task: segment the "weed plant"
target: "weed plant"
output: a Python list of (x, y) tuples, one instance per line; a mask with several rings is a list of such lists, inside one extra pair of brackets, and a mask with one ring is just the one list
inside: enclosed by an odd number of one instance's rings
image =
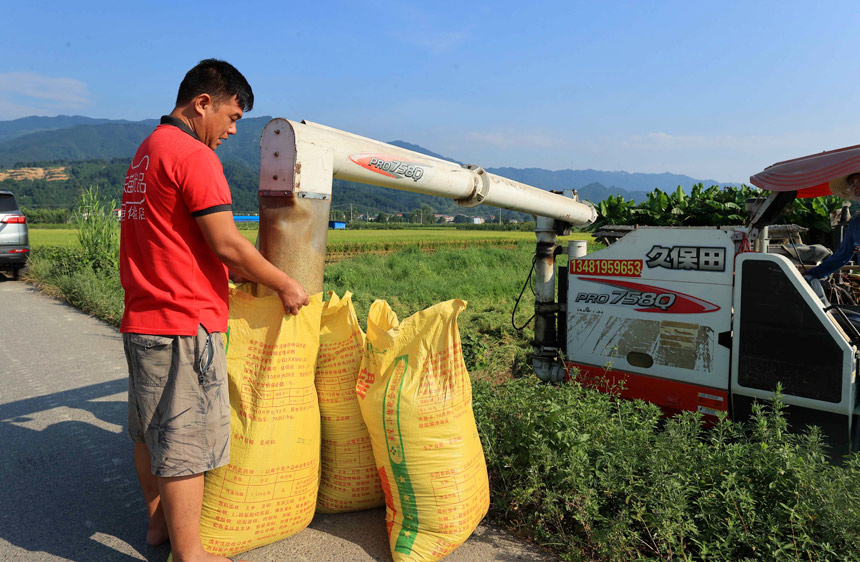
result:
[(118, 269), (95, 269), (88, 263), (81, 248), (65, 247), (49, 247), (34, 250), (30, 257), (27, 278), (36, 283), (46, 293), (64, 299), (77, 308), (99, 318), (112, 325), (118, 327), (122, 316), (124, 295), (119, 279)]
[(116, 206), (116, 202), (112, 201), (107, 205), (101, 200), (98, 187), (91, 187), (83, 192), (80, 197), (79, 204), (74, 214), (74, 220), (77, 227), (77, 234), (83, 258), (87, 265), (95, 271), (112, 271), (118, 267), (119, 253), (119, 224), (113, 210)]
[(789, 433), (781, 402), (756, 406), (748, 423), (720, 422), (712, 429), (705, 428), (699, 414), (689, 413), (663, 421), (658, 407), (639, 401), (625, 401), (572, 384), (551, 387), (531, 377), (495, 385), (479, 380), (474, 385), (474, 407), (491, 477), (492, 513), (562, 554), (565, 560), (696, 560), (733, 561), (860, 560), (860, 459), (856, 454), (837, 467), (828, 462), (820, 437), (815, 431), (800, 435)]
[[(511, 315), (514, 301), (524, 282), (531, 264), (533, 244), (519, 243), (511, 249), (487, 247), (460, 250), (440, 249), (433, 253), (426, 253), (414, 246), (389, 255), (369, 255), (328, 265), (326, 269), (324, 288), (342, 294), (347, 290), (352, 292), (358, 318), (363, 323), (372, 302), (377, 299), (387, 300), (397, 314), (402, 319), (434, 303), (455, 298), (466, 300), (469, 304), (459, 319), (464, 355), (470, 372), (479, 378), (503, 379), (529, 372), (528, 360), (529, 342), (533, 336), (530, 328), (518, 333), (511, 325)], [(523, 299), (514, 318), (518, 325), (523, 325), (533, 312), (534, 297), (527, 291), (528, 297)]]

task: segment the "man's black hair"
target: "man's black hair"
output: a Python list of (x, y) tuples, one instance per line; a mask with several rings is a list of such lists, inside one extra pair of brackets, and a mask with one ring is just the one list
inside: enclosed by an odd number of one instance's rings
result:
[(177, 97), (176, 106), (185, 105), (198, 95), (205, 93), (210, 95), (216, 103), (231, 100), (236, 97), (240, 106), (247, 112), (253, 108), (254, 98), (253, 91), (244, 76), (234, 67), (225, 61), (216, 59), (206, 59), (201, 61), (186, 74), (180, 85)]

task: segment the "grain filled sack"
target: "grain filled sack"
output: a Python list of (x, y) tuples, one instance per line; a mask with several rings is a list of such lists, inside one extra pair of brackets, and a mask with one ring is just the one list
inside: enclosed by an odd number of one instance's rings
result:
[(278, 296), (254, 297), (241, 286), (230, 290), (227, 354), (231, 415), (231, 439), (230, 464), (206, 473), (201, 527), (203, 546), (214, 555), (229, 556), (283, 539), (305, 528), (312, 520), (315, 510), (320, 458), (320, 429), (319, 410), (314, 383), (314, 369), (319, 343), (319, 327), (322, 305), (321, 294), (314, 295), (297, 316), (285, 315)]
[(400, 322), (385, 301), (374, 301), (368, 317), (365, 353), (356, 389), (362, 415), (370, 431), (374, 454), (386, 496), (386, 517), (391, 551), (395, 562), (440, 560), (464, 542), (486, 514), (489, 504), (489, 487), (485, 461), (472, 409), (471, 385), (462, 354), (457, 318), (466, 305), (463, 300), (451, 300), (426, 309)]
[(321, 473), (317, 505), (317, 513), (337, 513), (367, 509), (382, 506), (385, 500), (375, 462), (369, 434), (361, 415), (355, 391), (356, 383), (362, 360), (365, 336), (358, 322), (349, 291), (341, 299), (332, 291), (328, 301), (323, 304), (315, 382), (320, 406), (322, 439), (321, 456)]

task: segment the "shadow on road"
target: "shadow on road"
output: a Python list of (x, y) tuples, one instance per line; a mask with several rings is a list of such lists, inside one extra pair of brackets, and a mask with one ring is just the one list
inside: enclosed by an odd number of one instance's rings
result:
[(117, 561), (144, 560), (159, 562), (166, 560), (169, 551), (166, 546), (154, 549), (144, 543), (146, 517), (131, 459), (131, 444), (125, 432), (126, 402), (112, 397), (127, 390), (126, 379), (107, 382), (0, 405), (0, 505), (4, 505), (0, 519), (0, 537), (20, 548), (35, 552), (43, 552), (74, 561)]
[[(17, 547), (34, 553), (32, 559), (41, 559), (42, 553), (77, 562), (127, 562), (133, 560), (164, 562), (169, 555), (169, 545), (152, 548), (145, 543), (146, 515), (132, 463), (131, 443), (125, 431), (127, 412), (125, 397), (128, 382), (124, 378), (0, 405), (0, 506), (0, 537)], [(390, 560), (383, 508), (372, 514), (365, 512), (316, 516), (309, 528), (354, 544), (374, 560)]]

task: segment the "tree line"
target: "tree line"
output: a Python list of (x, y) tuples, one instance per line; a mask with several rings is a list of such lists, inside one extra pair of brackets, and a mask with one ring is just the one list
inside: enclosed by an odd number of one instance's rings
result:
[[(30, 179), (22, 180), (8, 179), (0, 181), (0, 189), (10, 190), (16, 197), (20, 206), (29, 209), (33, 217), (32, 222), (53, 221), (56, 217), (41, 210), (73, 209), (81, 195), (89, 188), (97, 187), (105, 202), (121, 200), (122, 188), (129, 163), (127, 159), (118, 158), (110, 160), (66, 161), (65, 160), (20, 162), (15, 167), (63, 168), (68, 178), (64, 180)], [(491, 207), (477, 207), (466, 211), (451, 200), (425, 195), (334, 179), (332, 187), (332, 200), (336, 203), (331, 220), (346, 220), (351, 206), (353, 220), (359, 215), (368, 218), (426, 224), (437, 222), (433, 214), (462, 215), (457, 222), (469, 222), (474, 215), (490, 220), (492, 216), (498, 216), (499, 210)], [(239, 161), (231, 160), (223, 163), (224, 173), (231, 187), (234, 212), (238, 214), (256, 214), (259, 208), (258, 199), (259, 171)], [(503, 210), (505, 220), (529, 220), (531, 215)]]

